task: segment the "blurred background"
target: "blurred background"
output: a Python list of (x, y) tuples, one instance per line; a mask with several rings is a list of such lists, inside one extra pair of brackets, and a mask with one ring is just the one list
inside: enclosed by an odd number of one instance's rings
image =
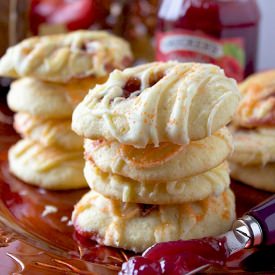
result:
[[(0, 0), (0, 29), (2, 36), (0, 43), (0, 56), (5, 52), (7, 48), (30, 36), (62, 33), (79, 29), (105, 29), (125, 38), (131, 44), (136, 60), (136, 64), (156, 60), (166, 61), (172, 59), (183, 61), (197, 61), (214, 63), (224, 68), (228, 76), (233, 77), (239, 82), (246, 76), (256, 71), (275, 67), (275, 1), (267, 0), (157, 0), (10, 0), (6, 1)], [(193, 47), (198, 40), (204, 47), (221, 46), (225, 54), (218, 61), (216, 56), (208, 56), (198, 48), (196, 54), (188, 49), (178, 47), (184, 43), (193, 43)], [(168, 36), (179, 31), (183, 32), (180, 37)], [(1, 79), (2, 86), (9, 83), (7, 79)], [(206, 44), (202, 44), (203, 38), (208, 39)]]
[(258, 60), (258, 69), (261, 70), (269, 68), (275, 68), (275, 1), (265, 0), (258, 0), (258, 4), (262, 15), (260, 25), (259, 49)]

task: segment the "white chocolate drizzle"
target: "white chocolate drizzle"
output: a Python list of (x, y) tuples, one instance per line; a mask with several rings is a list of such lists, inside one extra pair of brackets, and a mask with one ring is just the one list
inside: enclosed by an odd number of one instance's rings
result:
[[(27, 139), (23, 139), (16, 144), (12, 149), (14, 150), (16, 158), (20, 158), (24, 161), (26, 165), (30, 163), (36, 171), (45, 172), (55, 168), (63, 163), (67, 161), (74, 160), (82, 159), (82, 153), (77, 151), (76, 152), (72, 151), (73, 152), (67, 151), (59, 150), (52, 147), (45, 147), (36, 142)], [(81, 161), (80, 161), (78, 165), (82, 165)]]
[[(217, 112), (225, 99), (239, 97), (238, 89), (234, 80), (225, 77), (223, 71), (216, 66), (203, 64), (169, 62), (167, 63), (154, 63), (124, 70), (123, 72), (116, 70), (111, 74), (108, 80), (105, 84), (96, 86), (83, 101), (78, 108), (86, 108), (88, 113), (97, 119), (102, 118), (106, 127), (113, 138), (117, 140), (121, 143), (128, 144), (143, 148), (148, 144), (153, 143), (156, 147), (163, 141), (160, 137), (166, 136), (166, 139), (177, 144), (188, 144), (192, 135), (189, 131), (190, 120), (190, 116), (194, 106), (193, 102), (200, 92), (207, 93), (207, 85), (213, 82), (215, 86), (219, 91), (219, 98), (212, 102), (212, 107), (205, 116), (206, 130), (206, 136), (219, 129), (213, 129), (213, 121), (218, 116)], [(140, 80), (140, 89), (132, 94), (126, 99), (123, 97), (125, 85), (132, 76)], [(156, 77), (157, 73), (161, 73), (164, 75), (157, 82), (150, 86), (150, 77)], [(119, 128), (119, 124), (127, 125), (127, 130)], [(170, 110), (162, 110), (168, 105)], [(114, 121), (119, 119), (121, 123)], [(160, 125), (165, 121), (166, 125)], [(231, 117), (231, 113), (227, 116)]]

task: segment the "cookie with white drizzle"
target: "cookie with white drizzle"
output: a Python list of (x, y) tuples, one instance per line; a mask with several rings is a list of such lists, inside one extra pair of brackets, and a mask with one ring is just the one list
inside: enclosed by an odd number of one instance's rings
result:
[(97, 84), (105, 82), (108, 77), (95, 78), (91, 77), (79, 80), (74, 80), (67, 83), (55, 83), (42, 81), (35, 78), (25, 77), (12, 82), (7, 98), (8, 107), (15, 112), (24, 112), (34, 116), (53, 119), (62, 119), (64, 118), (71, 119), (72, 113), (77, 104), (82, 100), (89, 90)]
[(44, 146), (55, 146), (64, 150), (73, 151), (82, 151), (83, 145), (83, 139), (74, 133), (71, 129), (71, 121), (68, 119), (46, 119), (30, 115), (27, 113), (20, 113), (15, 114), (14, 119), (14, 127), (17, 132), (24, 138), (39, 142)]
[(85, 237), (96, 241), (100, 244), (110, 246), (122, 248), (140, 253), (155, 243), (180, 239), (184, 240), (209, 236), (215, 236), (223, 233), (230, 229), (235, 218), (235, 205), (234, 194), (230, 189), (226, 189), (221, 195), (217, 196), (214, 195), (199, 201), (180, 204), (166, 205), (156, 205), (129, 203), (124, 203), (120, 201), (107, 198), (92, 190), (84, 195), (80, 201), (75, 206), (72, 216), (72, 220), (76, 231), (81, 235)]
[(91, 161), (86, 161), (84, 171), (84, 175), (90, 188), (95, 191), (106, 197), (124, 202), (141, 203), (155, 205), (165, 205), (199, 201), (213, 195), (217, 196), (224, 192), (229, 186), (230, 180), (227, 163), (223, 163), (217, 167), (208, 171), (193, 177), (191, 177), (176, 181), (164, 182), (141, 182), (133, 180), (129, 178), (110, 173), (106, 173), (101, 170)]
[(12, 146), (8, 153), (9, 167), (12, 174), (29, 184), (48, 189), (57, 190), (63, 190), (83, 188), (87, 186), (83, 173), (84, 162), (82, 159), (82, 151), (71, 151), (63, 150), (57, 147), (49, 146), (44, 146), (37, 142), (27, 139), (22, 139)]
[(275, 128), (275, 70), (271, 70), (254, 74), (250, 76), (241, 83), (240, 83), (239, 87), (242, 97), (233, 119), (233, 123), (237, 126), (253, 129), (259, 127), (270, 127)]
[(264, 166), (262, 165), (242, 165), (238, 163), (232, 162), (230, 162), (230, 169), (231, 173), (230, 174), (232, 178), (255, 188), (266, 191), (275, 193), (275, 163), (273, 162), (268, 163)]
[(229, 158), (230, 161), (239, 164), (243, 166), (251, 165), (255, 165), (264, 166), (269, 163), (275, 163), (275, 137), (274, 130), (272, 134), (271, 129), (259, 128), (249, 130), (244, 128), (238, 129), (231, 128), (234, 136), (234, 152)]
[(149, 144), (145, 149), (137, 148), (127, 145), (120, 144), (114, 141), (96, 140), (86, 139), (84, 145), (85, 151), (84, 155), (86, 160), (91, 160), (104, 172), (117, 174), (138, 181), (148, 181), (157, 183), (177, 180), (198, 175), (212, 169), (222, 163), (232, 152), (233, 147), (232, 138), (226, 126), (207, 138), (197, 141), (193, 141), (186, 145), (178, 145), (170, 143), (161, 143), (159, 147), (155, 147)]
[(116, 36), (104, 31), (98, 31), (80, 30), (71, 33), (32, 37), (26, 39), (14, 46), (8, 49), (0, 61), (0, 75), (17, 78), (30, 76), (41, 80), (61, 83), (65, 83), (73, 79), (85, 78), (90, 76), (94, 76), (98, 77), (105, 76), (115, 68), (124, 68), (130, 64), (132, 60), (132, 55), (129, 44), (124, 40)]
[(211, 135), (230, 121), (239, 101), (239, 92), (235, 80), (226, 77), (220, 67), (208, 64), (167, 62), (169, 63), (151, 63), (127, 69), (123, 71), (116, 70), (111, 73), (107, 82), (92, 89), (82, 102), (78, 105), (73, 114), (72, 128), (80, 135), (92, 139), (98, 139), (115, 140), (121, 143), (143, 148), (150, 144), (157, 146), (162, 142), (168, 142), (176, 144), (187, 144), (193, 140), (199, 140)]

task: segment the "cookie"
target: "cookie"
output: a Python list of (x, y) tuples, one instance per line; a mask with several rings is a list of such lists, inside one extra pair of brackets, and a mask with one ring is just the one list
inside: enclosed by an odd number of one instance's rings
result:
[(105, 76), (115, 68), (123, 68), (130, 64), (132, 60), (132, 56), (129, 45), (125, 40), (103, 31), (95, 31), (81, 30), (78, 31), (62, 34), (28, 38), (16, 45), (8, 49), (0, 61), (0, 75), (17, 78), (29, 76), (43, 80), (52, 82), (65, 83), (74, 78), (85, 78), (91, 76)]
[(150, 144), (158, 147), (160, 143), (167, 142), (182, 145), (195, 140), (199, 140), (211, 135), (230, 121), (239, 101), (239, 92), (235, 80), (225, 77), (224, 72), (217, 66), (208, 64), (168, 62), (151, 63), (127, 69), (123, 71), (116, 70), (111, 73), (107, 82), (92, 89), (82, 102), (78, 105), (73, 114), (72, 126), (76, 133), (90, 139), (104, 139), (134, 146), (138, 148), (144, 148)]
[(271, 192), (275, 192), (275, 163), (270, 163), (264, 166), (259, 165), (255, 165), (243, 166), (239, 164), (232, 162), (230, 162), (230, 167), (231, 173), (230, 173), (232, 177), (233, 178), (253, 187), (258, 189), (267, 191)]
[(66, 84), (60, 84), (41, 81), (37, 79), (27, 77), (14, 81), (11, 85), (7, 98), (8, 105), (10, 109), (16, 112), (25, 112), (35, 116), (46, 118), (60, 119), (61, 118), (70, 118), (75, 107), (84, 97), (88, 92), (89, 88), (93, 87), (98, 83), (102, 83), (106, 77), (98, 78), (94, 78), (92, 77), (76, 81), (76, 80), (70, 82)]
[(112, 142), (85, 139), (85, 159), (94, 161), (97, 166), (105, 172), (116, 174), (131, 178), (137, 181), (142, 181), (162, 182), (173, 181), (197, 175), (207, 171), (221, 164), (228, 156), (232, 151), (232, 138), (230, 133), (227, 128), (223, 128), (207, 138), (198, 141), (194, 141), (187, 145), (177, 145), (169, 143), (163, 143), (158, 147), (148, 146), (144, 149), (138, 149), (131, 146), (119, 144), (118, 142)]
[[(260, 165), (264, 166), (266, 164), (270, 162), (275, 162), (275, 136), (272, 132), (271, 127), (270, 129), (266, 128), (262, 129), (259, 128), (251, 130), (236, 130), (233, 132), (234, 150), (233, 154), (230, 156), (229, 160), (235, 163), (237, 163), (243, 166), (250, 165)], [(273, 127), (274, 131), (275, 133), (275, 127)]]
[(170, 205), (151, 205), (145, 204), (125, 203), (107, 198), (94, 191), (89, 192), (76, 204), (72, 217), (73, 223), (78, 233), (86, 237), (96, 241), (100, 244), (132, 250), (136, 252), (141, 252), (152, 245), (158, 242), (170, 241), (182, 239), (184, 240), (188, 239), (219, 235), (229, 230), (235, 217), (235, 212), (234, 195), (229, 189), (219, 196), (213, 196), (201, 201), (189, 203)]
[(52, 146), (62, 148), (65, 150), (73, 151), (75, 150), (82, 151), (83, 145), (83, 139), (75, 134), (71, 129), (71, 121), (68, 119), (42, 119), (38, 117), (35, 117), (26, 113), (17, 113), (14, 117), (14, 127), (17, 132), (24, 138), (30, 139), (39, 142), (43, 146)]
[(255, 127), (270, 126), (275, 126), (275, 70), (271, 70), (252, 75), (239, 85), (240, 90), (242, 95), (241, 101), (237, 109), (234, 119), (234, 124), (244, 127), (251, 128)]
[(211, 170), (199, 175), (181, 180), (163, 183), (156, 183), (140, 182), (114, 174), (102, 172), (93, 162), (87, 160), (84, 170), (84, 175), (91, 189), (105, 196), (106, 197), (124, 202), (129, 202), (147, 204), (177, 204), (187, 202), (202, 200), (213, 194), (220, 195), (225, 189), (229, 187), (230, 181), (228, 167), (225, 163)]
[(84, 162), (82, 158), (82, 152), (66, 151), (51, 147), (45, 147), (38, 143), (27, 139), (23, 139), (10, 148), (8, 156), (10, 171), (16, 176), (27, 183), (48, 189), (57, 190), (75, 189), (88, 186), (83, 176), (83, 172)]

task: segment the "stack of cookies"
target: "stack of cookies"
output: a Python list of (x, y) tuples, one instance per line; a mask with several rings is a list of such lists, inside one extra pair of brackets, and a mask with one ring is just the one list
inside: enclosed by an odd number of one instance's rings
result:
[(230, 182), (226, 160), (232, 149), (232, 142), (230, 132), (224, 127), (231, 119), (239, 100), (239, 93), (235, 81), (226, 77), (221, 69), (213, 65), (171, 62), (167, 63), (151, 63), (122, 71), (116, 70), (111, 73), (105, 84), (96, 86), (75, 109), (72, 122), (73, 130), (85, 138), (85, 163), (84, 175), (92, 190), (83, 197), (75, 207), (72, 219), (77, 232), (102, 244), (140, 252), (157, 242), (195, 238), (223, 233), (229, 229), (235, 216), (234, 196), (229, 187)]
[(9, 150), (9, 163), (11, 172), (19, 178), (28, 183), (49, 189), (70, 189), (79, 188), (87, 185), (82, 173), (84, 165), (83, 156), (83, 139), (76, 135), (71, 129), (71, 116), (74, 108), (88, 92), (89, 88), (105, 81), (110, 71), (114, 68), (123, 68), (130, 63), (132, 56), (127, 42), (105, 32), (78, 31), (73, 33), (58, 35), (28, 38), (15, 46), (8, 49), (0, 62), (0, 75), (21, 78), (12, 83), (8, 98), (8, 104), (11, 109), (16, 112), (14, 126), (23, 139)]
[(233, 178), (259, 189), (275, 192), (275, 70), (272, 70), (252, 75), (239, 86), (242, 96), (240, 104), (234, 117), (232, 128), (235, 146), (234, 152), (230, 159), (231, 174)]

